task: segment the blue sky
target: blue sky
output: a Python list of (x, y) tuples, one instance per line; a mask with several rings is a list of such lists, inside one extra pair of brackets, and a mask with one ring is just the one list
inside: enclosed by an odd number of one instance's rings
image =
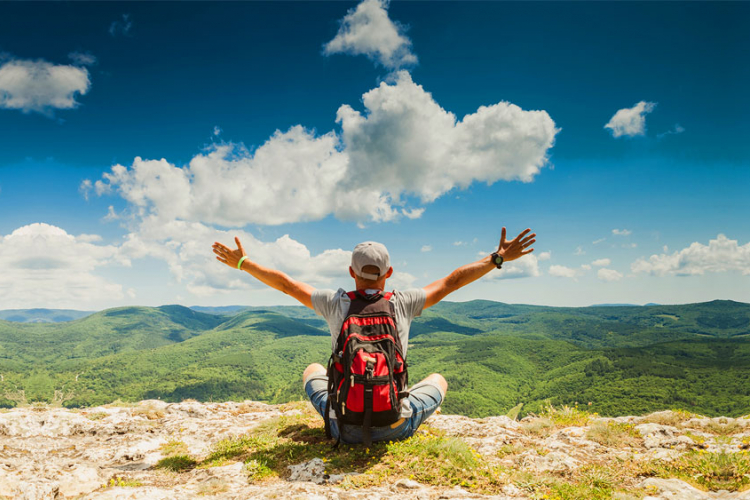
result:
[(507, 302), (578, 306), (599, 303), (680, 303), (728, 299), (750, 302), (750, 209), (745, 194), (750, 186), (749, 65), (750, 6), (746, 3), (366, 2), (197, 3), (0, 3), (0, 263), (7, 270), (0, 278), (1, 308), (54, 307), (93, 309), (132, 304), (284, 304), (290, 300), (211, 260), (210, 243), (240, 235), (254, 258), (320, 287), (350, 286), (346, 265), (350, 249), (365, 238), (384, 242), (392, 252), (395, 287), (422, 286), (495, 249), (502, 225), (514, 234), (529, 226), (539, 235), (535, 253), (451, 296), (451, 300), (488, 299)]

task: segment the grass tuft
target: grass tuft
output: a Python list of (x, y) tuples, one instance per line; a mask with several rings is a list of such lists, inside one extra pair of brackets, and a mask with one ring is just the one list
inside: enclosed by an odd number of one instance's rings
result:
[(557, 426), (563, 427), (576, 426), (585, 426), (589, 422), (590, 418), (597, 414), (589, 414), (588, 412), (578, 409), (578, 404), (576, 403), (573, 407), (564, 405), (560, 408), (556, 408), (551, 404), (549, 404), (545, 407), (540, 416), (549, 419)]
[(613, 422), (611, 421), (598, 421), (591, 425), (586, 434), (586, 439), (593, 441), (605, 446), (618, 448), (629, 447), (635, 447), (642, 444), (643, 440), (633, 424)]
[(132, 416), (142, 416), (150, 420), (157, 420), (163, 418), (165, 415), (164, 411), (155, 407), (149, 404), (145, 405), (134, 407), (131, 411)]
[(163, 455), (166, 457), (178, 455), (188, 455), (188, 450), (187, 445), (181, 441), (173, 439), (161, 445), (160, 449)]
[(175, 472), (183, 472), (194, 469), (198, 463), (196, 460), (187, 455), (176, 455), (164, 458), (158, 461), (155, 468), (160, 468)]
[(536, 418), (528, 422), (524, 422), (521, 427), (524, 432), (532, 435), (545, 437), (550, 435), (555, 430), (555, 426), (551, 419), (539, 417), (541, 418)]
[(643, 418), (641, 423), (653, 423), (678, 427), (693, 418), (699, 417), (698, 415), (684, 410), (672, 410), (670, 411), (665, 411), (653, 413)]
[(665, 478), (677, 478), (704, 489), (711, 491), (727, 490), (732, 492), (742, 490), (750, 484), (750, 454), (746, 451), (734, 453), (710, 453), (703, 450), (692, 450), (669, 462), (661, 460), (656, 460), (643, 464), (642, 474)]

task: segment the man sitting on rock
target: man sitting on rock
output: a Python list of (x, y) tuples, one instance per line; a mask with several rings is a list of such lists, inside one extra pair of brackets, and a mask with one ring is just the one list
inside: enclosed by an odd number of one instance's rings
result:
[(247, 272), (265, 284), (289, 295), (325, 318), (330, 328), (333, 353), (328, 372), (321, 364), (313, 363), (303, 372), (303, 386), (314, 407), (325, 418), (328, 435), (346, 443), (399, 440), (410, 437), (417, 429), (441, 404), (447, 391), (447, 381), (436, 372), (406, 390), (406, 361), (410, 324), (423, 310), (436, 304), (449, 294), (485, 275), (505, 262), (512, 261), (532, 252), (535, 235), (528, 228), (511, 241), (506, 241), (506, 228), (503, 226), (497, 251), (477, 261), (458, 268), (447, 276), (421, 288), (385, 293), (386, 281), (393, 273), (388, 252), (384, 245), (374, 242), (360, 243), (353, 251), (349, 273), (355, 283), (355, 292), (327, 290), (317, 290), (308, 284), (293, 279), (283, 272), (265, 267), (250, 259), (236, 237), (237, 249), (231, 249), (220, 243), (214, 243), (213, 250), (220, 262)]

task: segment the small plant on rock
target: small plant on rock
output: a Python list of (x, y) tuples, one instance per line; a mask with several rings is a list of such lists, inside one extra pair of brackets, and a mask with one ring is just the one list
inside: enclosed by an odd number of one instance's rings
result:
[(198, 463), (195, 459), (187, 455), (176, 455), (161, 459), (156, 465), (157, 468), (165, 469), (174, 472), (184, 472), (195, 468)]
[(605, 446), (612, 447), (635, 447), (640, 445), (643, 440), (633, 424), (608, 421), (598, 421), (590, 426), (586, 434), (586, 438)]

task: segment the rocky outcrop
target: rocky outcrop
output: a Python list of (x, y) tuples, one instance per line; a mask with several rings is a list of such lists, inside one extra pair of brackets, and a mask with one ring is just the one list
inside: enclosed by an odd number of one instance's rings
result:
[[(750, 419), (700, 418), (666, 411), (642, 417), (599, 418), (594, 416), (574, 423), (551, 415), (514, 420), (506, 417), (475, 419), (459, 416), (433, 415), (425, 425), (440, 436), (458, 437), (497, 472), (499, 479), (494, 492), (481, 494), (461, 486), (436, 486), (394, 473), (383, 480), (352, 486), (348, 478), (368, 473), (358, 469), (329, 475), (324, 458), (308, 459), (289, 464), (281, 475), (261, 480), (250, 480), (249, 463), (243, 456), (218, 462), (205, 461), (220, 441), (250, 434), (273, 419), (294, 417), (310, 411), (304, 404), (270, 405), (250, 401), (218, 403), (143, 401), (135, 405), (110, 405), (80, 410), (56, 408), (19, 408), (0, 412), (0, 498), (25, 499), (149, 499), (232, 498), (367, 499), (396, 497), (420, 499), (483, 498), (542, 498), (544, 488), (554, 488), (555, 481), (579, 481), (582, 486), (606, 481), (593, 475), (606, 469), (615, 498), (750, 500), (750, 491), (741, 492), (744, 479), (737, 476), (733, 493), (686, 482), (678, 464), (673, 478), (662, 472), (687, 456), (728, 457), (745, 459), (750, 441)], [(176, 454), (176, 447), (195, 464), (178, 473), (158, 466), (163, 458)], [(621, 464), (622, 472), (610, 464)]]

